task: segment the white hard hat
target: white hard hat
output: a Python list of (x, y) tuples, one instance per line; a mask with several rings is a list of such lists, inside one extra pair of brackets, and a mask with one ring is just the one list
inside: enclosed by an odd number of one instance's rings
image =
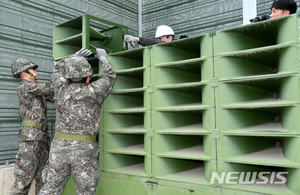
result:
[(156, 31), (155, 38), (156, 38), (167, 35), (172, 35), (174, 36), (175, 34), (171, 27), (170, 27), (166, 25), (162, 25), (158, 26)]

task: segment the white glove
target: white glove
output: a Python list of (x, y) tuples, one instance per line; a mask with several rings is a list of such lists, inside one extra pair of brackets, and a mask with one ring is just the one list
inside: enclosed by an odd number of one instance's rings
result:
[(126, 35), (125, 34), (124, 39), (126, 42), (130, 42), (137, 43), (139, 39), (140, 38), (129, 35)]
[(102, 60), (106, 59), (106, 55), (107, 55), (105, 50), (100, 48), (97, 48), (96, 51), (95, 59), (96, 58), (100, 60)]
[(93, 53), (89, 50), (84, 48), (81, 49), (75, 53), (75, 56), (80, 57), (80, 56), (85, 57), (87, 57)]
[(123, 48), (126, 49), (126, 42), (128, 45), (128, 49), (130, 49), (134, 48), (134, 45), (138, 43), (139, 39), (140, 38), (129, 35), (124, 35)]

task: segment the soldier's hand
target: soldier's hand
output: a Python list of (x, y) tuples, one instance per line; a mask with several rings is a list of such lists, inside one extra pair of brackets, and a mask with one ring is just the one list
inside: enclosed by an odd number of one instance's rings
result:
[(87, 57), (93, 53), (89, 50), (84, 48), (81, 49), (75, 53), (75, 56), (80, 57), (80, 56), (85, 57)]
[(98, 48), (97, 47), (96, 52), (95, 58), (98, 58), (100, 60), (106, 59), (106, 55), (107, 55), (105, 50), (100, 48)]

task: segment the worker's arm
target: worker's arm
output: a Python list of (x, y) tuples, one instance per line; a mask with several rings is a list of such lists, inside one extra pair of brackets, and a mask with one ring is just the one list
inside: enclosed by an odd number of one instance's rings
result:
[(148, 46), (160, 43), (163, 43), (163, 41), (156, 39), (144, 37), (139, 37), (139, 39), (137, 43), (143, 46)]

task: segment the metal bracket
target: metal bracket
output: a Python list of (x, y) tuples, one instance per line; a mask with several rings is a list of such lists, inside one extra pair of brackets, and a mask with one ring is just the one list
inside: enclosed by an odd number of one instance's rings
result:
[(148, 134), (149, 137), (152, 138), (154, 137), (154, 130), (153, 129), (149, 129)]
[(104, 40), (104, 45), (108, 44), (112, 39), (113, 38), (113, 34), (104, 32), (103, 34), (106, 36)]
[(209, 37), (212, 37), (216, 35), (216, 32), (211, 32), (213, 33), (209, 33)]
[(212, 77), (210, 80), (210, 85), (213, 89), (213, 87), (217, 87), (218, 85), (218, 77)]
[(154, 92), (154, 88), (152, 84), (151, 83), (148, 87), (148, 93), (153, 93)]
[(147, 184), (149, 188), (157, 188), (159, 184), (155, 181), (146, 181)]
[(219, 139), (220, 137), (220, 130), (218, 129), (213, 129), (212, 132), (212, 138), (215, 139)]

